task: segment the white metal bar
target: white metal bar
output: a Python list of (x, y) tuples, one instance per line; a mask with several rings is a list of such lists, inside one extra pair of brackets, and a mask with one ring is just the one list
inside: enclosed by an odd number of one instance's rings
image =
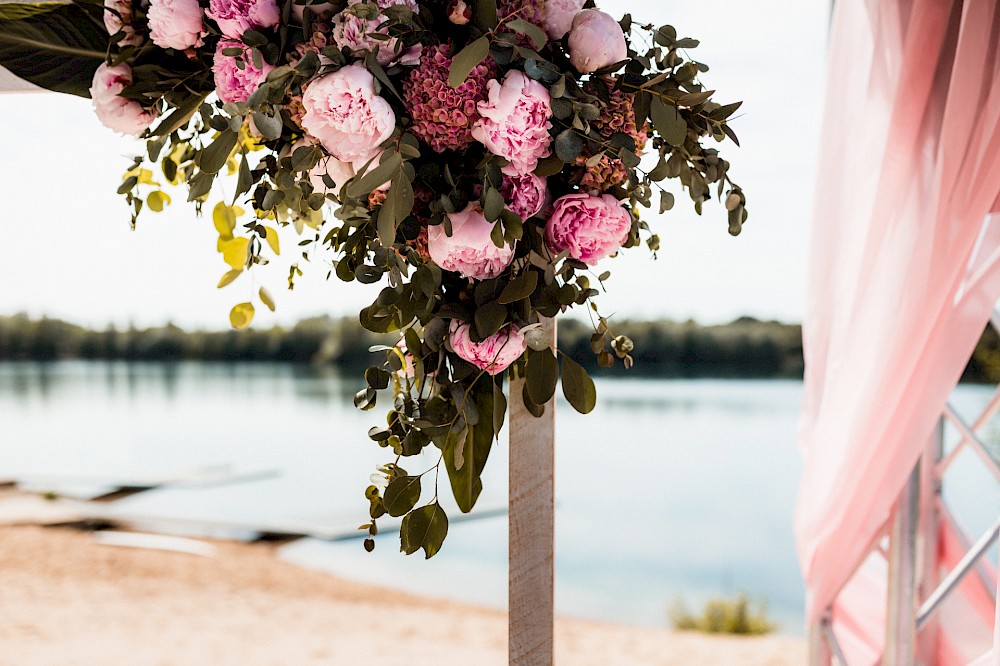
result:
[[(945, 520), (949, 521), (960, 543), (963, 550), (968, 551), (972, 548), (972, 542), (964, 531), (958, 525), (954, 517), (948, 508), (939, 497), (939, 510), (942, 514)], [(976, 561), (976, 571), (988, 594), (993, 598), (997, 597), (997, 583), (993, 574), (987, 569), (984, 561), (981, 559)]]
[(917, 526), (919, 509), (920, 467), (919, 461), (911, 473), (900, 494), (892, 520), (889, 553), (889, 561), (885, 649), (882, 663), (886, 666), (912, 666), (916, 643), (916, 572)]
[[(1000, 409), (1000, 387), (997, 387), (986, 406), (972, 424), (970, 430), (977, 432), (985, 426)], [(942, 476), (964, 447), (970, 441), (963, 435), (956, 445), (943, 460), (938, 463), (937, 470), (937, 476)]]
[(841, 666), (849, 666), (846, 658), (832, 627), (832, 623), (829, 617), (825, 617), (821, 622), (821, 628), (825, 640), (831, 651), (833, 656)]
[(1000, 535), (1000, 517), (991, 528), (985, 532), (928, 598), (921, 607), (917, 615), (917, 628), (922, 627), (933, 615), (938, 609), (945, 598), (954, 591), (978, 560), (992, 545)]
[(945, 414), (948, 418), (958, 429), (968, 443), (982, 460), (988, 469), (999, 482), (1000, 480), (1000, 466), (990, 453), (978, 436), (954, 409), (949, 403), (945, 410)]

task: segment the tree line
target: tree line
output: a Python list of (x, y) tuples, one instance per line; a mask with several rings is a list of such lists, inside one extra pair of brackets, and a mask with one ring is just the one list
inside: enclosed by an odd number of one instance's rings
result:
[[(94, 330), (57, 319), (32, 319), (25, 315), (0, 317), (0, 361), (50, 361), (71, 359), (145, 361), (280, 362), (341, 366), (347, 368), (365, 367), (374, 360), (367, 348), (388, 342), (386, 338), (363, 330), (354, 319), (321, 317), (306, 319), (290, 327), (254, 328), (243, 331), (186, 331), (172, 324), (156, 327)], [(626, 372), (620, 361), (611, 369), (599, 369), (589, 343), (592, 327), (585, 322), (569, 318), (559, 321), (559, 348), (597, 374), (635, 374), (668, 377), (799, 378), (803, 372), (801, 326), (744, 317), (727, 324), (706, 326), (690, 321), (612, 321), (612, 332), (629, 336), (634, 342), (634, 368)], [(967, 381), (1000, 382), (1000, 339), (992, 328), (986, 329), (962, 378)]]

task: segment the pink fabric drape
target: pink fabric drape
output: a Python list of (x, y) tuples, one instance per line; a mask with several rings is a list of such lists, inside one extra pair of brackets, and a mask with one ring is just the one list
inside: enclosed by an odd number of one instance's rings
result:
[[(1000, 10), (997, 0), (837, 0), (832, 21), (827, 92), (803, 331), (806, 366), (805, 398), (799, 443), (805, 462), (795, 521), (800, 560), (807, 586), (807, 616), (811, 623), (823, 613), (860, 565), (923, 449), (1000, 294), (1000, 216), (994, 217), (1000, 193)], [(836, 611), (850, 614), (852, 603), (842, 598)]]

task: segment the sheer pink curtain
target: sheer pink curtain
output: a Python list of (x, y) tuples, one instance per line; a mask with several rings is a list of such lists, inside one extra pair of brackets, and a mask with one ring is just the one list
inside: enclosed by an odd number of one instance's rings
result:
[[(996, 0), (836, 0), (832, 24), (826, 112), (813, 226), (804, 331), (807, 379), (799, 445), (806, 461), (796, 514), (799, 554), (808, 589), (807, 612), (811, 623), (829, 606), (864, 558), (920, 454), (1000, 294), (1000, 216), (994, 221), (1000, 190), (1000, 9)], [(856, 594), (837, 603), (842, 620), (866, 602), (876, 615), (884, 600)]]

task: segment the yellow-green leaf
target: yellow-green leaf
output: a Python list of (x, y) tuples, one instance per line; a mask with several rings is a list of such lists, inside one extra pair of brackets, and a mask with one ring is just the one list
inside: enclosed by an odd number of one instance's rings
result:
[(277, 230), (271, 227), (265, 227), (266, 231), (265, 239), (271, 249), (275, 255), (280, 255), (280, 245)]
[(231, 324), (234, 328), (242, 330), (248, 327), (252, 321), (255, 311), (252, 303), (246, 302), (235, 305), (230, 312), (230, 320)]
[(265, 288), (261, 287), (259, 291), (259, 296), (263, 304), (268, 307), (270, 311), (274, 312), (276, 308), (275, 304), (270, 294)]
[(222, 250), (224, 261), (234, 270), (242, 270), (245, 266), (247, 258), (247, 252), (249, 248), (249, 239), (242, 237), (238, 237), (223, 243)]
[(236, 215), (234, 209), (223, 202), (218, 202), (213, 210), (213, 223), (220, 236), (224, 238), (232, 238), (236, 223)]
[(171, 202), (169, 195), (162, 191), (157, 190), (150, 193), (147, 197), (147, 204), (152, 211), (161, 213), (165, 205), (169, 205)]
[(222, 288), (230, 284), (238, 277), (242, 274), (242, 270), (230, 270), (222, 276), (216, 288)]

